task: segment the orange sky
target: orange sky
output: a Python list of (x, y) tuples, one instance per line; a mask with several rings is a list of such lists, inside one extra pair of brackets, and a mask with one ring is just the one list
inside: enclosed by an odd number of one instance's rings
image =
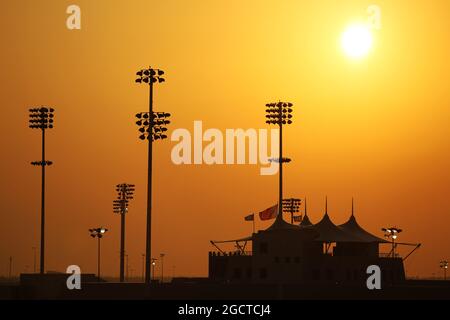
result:
[[(127, 217), (127, 247), (133, 274), (140, 274), (145, 235), (146, 147), (138, 138), (133, 114), (147, 109), (148, 89), (134, 83), (134, 73), (150, 64), (166, 71), (166, 83), (155, 88), (155, 109), (173, 113), (171, 128), (192, 128), (193, 120), (202, 120), (205, 128), (268, 128), (264, 121), (264, 104), (281, 99), (295, 103), (295, 123), (285, 130), (285, 154), (294, 160), (285, 169), (285, 197), (308, 197), (308, 210), (313, 223), (322, 217), (325, 195), (329, 196), (329, 212), (335, 224), (345, 222), (350, 212), (351, 196), (355, 197), (356, 213), (360, 223), (373, 233), (381, 236), (380, 227), (396, 225), (402, 228), (401, 241), (422, 242), (424, 246), (406, 261), (408, 276), (439, 274), (439, 260), (450, 257), (449, 227), (450, 93), (450, 3), (446, 1), (315, 1), (207, 0), (177, 1), (121, 0), (31, 1), (2, 1), (0, 25), (2, 44), (1, 100), (3, 119), (0, 129), (1, 164), (0, 169), (0, 274), (7, 274), (9, 255), (14, 256), (15, 273), (33, 268), (32, 247), (39, 244), (40, 172), (28, 162), (39, 159), (40, 134), (28, 128), (28, 107), (48, 104), (56, 109), (56, 127), (48, 135), (47, 157), (54, 162), (47, 175), (47, 270), (64, 270), (70, 264), (79, 264), (84, 272), (96, 272), (96, 246), (86, 229), (103, 225), (112, 229), (103, 240), (103, 274), (118, 275), (119, 239), (119, 217), (112, 213), (115, 183), (136, 183), (136, 195)], [(251, 232), (251, 224), (242, 220), (245, 215), (272, 205), (277, 200), (277, 176), (259, 176), (259, 166), (176, 166), (171, 163), (170, 152), (175, 143), (168, 140), (155, 146), (154, 171), (154, 253), (166, 252), (166, 274), (171, 275), (174, 266), (177, 275), (206, 275), (209, 240), (239, 237)], [(375, 3), (382, 9), (382, 29), (374, 32), (374, 46), (368, 56), (359, 61), (351, 60), (342, 53), (338, 39), (348, 23), (366, 18), (366, 7)], [(66, 28), (66, 6), (75, 3), (82, 8), (82, 30), (70, 31)]]

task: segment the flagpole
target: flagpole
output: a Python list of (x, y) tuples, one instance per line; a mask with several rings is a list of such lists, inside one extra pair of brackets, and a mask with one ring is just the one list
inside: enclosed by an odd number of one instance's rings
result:
[(255, 214), (253, 214), (253, 235), (255, 232), (255, 221), (256, 219)]

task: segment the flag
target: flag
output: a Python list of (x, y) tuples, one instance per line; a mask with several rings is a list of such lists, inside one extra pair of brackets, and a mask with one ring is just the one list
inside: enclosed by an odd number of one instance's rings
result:
[(267, 220), (274, 219), (278, 214), (278, 204), (275, 205), (263, 211), (259, 212), (259, 216), (261, 220)]
[(244, 217), (245, 221), (254, 221), (254, 214), (253, 213)]
[(296, 222), (301, 222), (302, 220), (302, 215), (296, 215), (298, 216), (293, 216), (293, 221)]

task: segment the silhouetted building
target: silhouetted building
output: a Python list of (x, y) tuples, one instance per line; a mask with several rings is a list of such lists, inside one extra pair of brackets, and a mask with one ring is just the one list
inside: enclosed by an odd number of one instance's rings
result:
[[(321, 221), (315, 224), (310, 223), (307, 213), (299, 225), (289, 224), (279, 216), (272, 225), (265, 230), (261, 230), (246, 238), (224, 241), (210, 241), (220, 250), (209, 254), (209, 279), (221, 282), (280, 283), (315, 285), (341, 285), (366, 286), (366, 281), (369, 276), (366, 272), (368, 265), (378, 265), (381, 269), (381, 282), (389, 284), (405, 281), (405, 275), (402, 258), (397, 255), (388, 257), (379, 253), (379, 245), (388, 242), (369, 233), (359, 226), (353, 213), (347, 222), (338, 226), (333, 223), (326, 212)], [(224, 252), (215, 244), (234, 242), (238, 250), (231, 252)], [(252, 251), (244, 251), (248, 242), (252, 242)]]

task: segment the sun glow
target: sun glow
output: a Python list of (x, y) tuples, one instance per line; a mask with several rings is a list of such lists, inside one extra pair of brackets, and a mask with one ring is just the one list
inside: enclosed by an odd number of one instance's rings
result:
[(372, 46), (373, 41), (371, 32), (368, 26), (363, 24), (356, 24), (348, 26), (344, 32), (341, 39), (341, 44), (343, 49), (347, 56), (356, 59), (361, 58), (367, 55)]

